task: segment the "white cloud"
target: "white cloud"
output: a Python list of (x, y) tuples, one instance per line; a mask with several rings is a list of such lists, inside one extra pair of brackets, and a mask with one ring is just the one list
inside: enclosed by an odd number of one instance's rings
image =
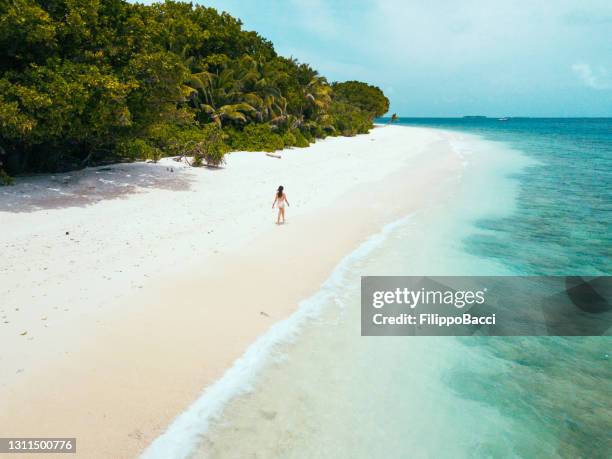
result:
[(605, 68), (601, 67), (594, 71), (589, 64), (583, 63), (575, 63), (571, 67), (576, 76), (588, 87), (594, 89), (599, 90), (612, 89), (612, 80)]

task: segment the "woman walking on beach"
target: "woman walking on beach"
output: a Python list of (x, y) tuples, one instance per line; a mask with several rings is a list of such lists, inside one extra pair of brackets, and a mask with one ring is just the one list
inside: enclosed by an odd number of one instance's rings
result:
[(273, 209), (276, 203), (278, 207), (278, 213), (277, 220), (276, 224), (281, 224), (281, 217), (283, 225), (285, 222), (285, 203), (288, 207), (289, 205), (286, 194), (284, 192), (284, 188), (281, 184), (276, 192), (274, 201), (272, 205)]

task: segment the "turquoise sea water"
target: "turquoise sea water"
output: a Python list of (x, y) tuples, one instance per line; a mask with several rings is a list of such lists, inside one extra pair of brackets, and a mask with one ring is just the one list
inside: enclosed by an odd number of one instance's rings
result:
[(360, 275), (592, 275), (611, 274), (612, 120), (564, 120), (402, 119), (400, 124), (431, 127), (458, 132), (450, 143), (465, 165), (460, 185), (449, 203), (418, 212), (388, 226), (345, 258), (318, 293), (304, 302), (295, 317), (277, 325), (259, 340), (219, 383), (210, 388), (147, 453), (146, 457), (285, 458), (608, 458), (612, 449), (612, 338), (516, 337), (360, 337)]
[[(538, 162), (514, 175), (520, 186), (514, 212), (503, 218), (484, 218), (476, 221), (476, 226), (488, 232), (465, 238), (465, 250), (479, 257), (498, 260), (516, 274), (535, 275), (611, 275), (612, 268), (612, 119), (508, 119), (401, 119), (399, 124), (435, 127), (477, 134), (486, 139), (503, 143), (522, 152)], [(511, 371), (483, 375), (469, 366), (449, 372), (445, 378), (449, 387), (462, 397), (486, 403), (520, 420), (534, 429), (553, 437), (558, 446), (555, 453), (563, 457), (611, 457), (612, 447), (612, 337), (591, 338), (482, 338), (462, 339), (463, 344), (477, 349), (493, 361), (501, 360), (513, 366)], [(525, 451), (518, 455), (535, 457), (535, 453)]]
[(472, 118), (443, 119), (427, 118), (401, 118), (397, 124), (434, 127), (476, 134), (486, 139), (502, 142), (524, 153), (539, 162), (516, 175), (521, 187), (516, 212), (504, 219), (484, 219), (478, 222), (479, 227), (492, 231), (489, 236), (479, 236), (469, 240), (467, 250), (480, 256), (498, 259), (520, 274), (566, 275), (571, 274), (596, 275), (612, 273), (612, 231), (610, 227), (612, 220), (612, 118), (553, 119), (512, 118), (507, 120)]

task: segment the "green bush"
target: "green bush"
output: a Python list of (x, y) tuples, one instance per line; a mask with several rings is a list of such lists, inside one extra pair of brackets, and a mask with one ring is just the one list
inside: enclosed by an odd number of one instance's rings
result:
[(330, 110), (333, 124), (336, 130), (339, 135), (348, 136), (369, 132), (372, 126), (371, 116), (366, 112), (356, 107), (346, 103), (334, 101), (330, 106)]
[(161, 158), (162, 154), (161, 150), (142, 139), (127, 139), (127, 140), (120, 142), (117, 149), (120, 154), (125, 158), (131, 160), (152, 160), (156, 162)]
[(201, 129), (202, 136), (202, 140), (196, 142), (192, 141), (186, 145), (185, 154), (193, 157), (192, 166), (199, 167), (205, 164), (209, 167), (218, 167), (225, 163), (224, 155), (229, 151), (229, 147), (225, 142), (227, 135), (219, 126), (214, 123), (210, 123)]
[(321, 126), (317, 125), (312, 129), (312, 133), (315, 138), (320, 139), (324, 139), (328, 135), (326, 130)]
[(295, 136), (292, 132), (288, 131), (283, 134), (282, 138), (284, 143), (285, 148), (295, 146), (297, 141)]
[(265, 151), (270, 152), (283, 149), (285, 145), (282, 136), (272, 130), (271, 125), (267, 124), (252, 124), (245, 126), (242, 131), (236, 130), (229, 131), (229, 144), (233, 150), (248, 151)]
[(144, 137), (146, 137), (148, 142), (162, 151), (164, 156), (176, 156), (181, 154), (188, 143), (199, 142), (204, 141), (207, 137), (206, 125), (202, 126), (196, 123), (192, 117), (182, 118), (152, 124), (144, 133)]
[(303, 136), (309, 144), (314, 142), (315, 140), (315, 139), (312, 134), (311, 134), (309, 129), (302, 129), (301, 132)]
[(292, 132), (296, 140), (295, 142), (295, 146), (300, 148), (304, 148), (309, 146), (310, 144), (309, 142), (299, 129), (293, 129)]
[(0, 186), (5, 186), (12, 185), (13, 183), (13, 178), (8, 175), (4, 170), (0, 168)]

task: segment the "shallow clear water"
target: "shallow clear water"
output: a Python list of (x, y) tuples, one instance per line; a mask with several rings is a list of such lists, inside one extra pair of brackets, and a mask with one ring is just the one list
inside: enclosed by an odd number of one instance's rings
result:
[[(360, 337), (359, 279), (363, 275), (397, 275), (610, 274), (610, 207), (612, 203), (612, 120), (420, 120), (402, 120), (403, 123), (464, 131), (463, 138), (454, 140), (453, 147), (466, 166), (455, 196), (446, 204), (422, 211), (385, 228), (343, 261), (319, 293), (302, 304), (298, 328), (283, 336), (282, 329), (270, 331), (280, 337), (273, 347), (258, 346), (249, 357), (266, 348), (265, 364), (248, 364), (222, 384), (242, 382), (244, 387), (221, 410), (194, 409), (172, 433), (176, 440), (197, 431), (199, 447), (192, 457), (244, 458), (361, 458), (564, 457), (605, 458), (612, 449), (612, 338), (380, 337)], [(208, 394), (211, 401), (221, 384)]]
[(489, 140), (502, 142), (526, 154), (537, 162), (533, 167), (526, 168), (516, 176), (521, 188), (517, 200), (516, 211), (506, 218), (485, 218), (477, 222), (479, 227), (491, 231), (487, 236), (479, 235), (466, 241), (466, 250), (479, 256), (498, 259), (518, 273), (525, 274), (564, 275), (572, 274), (593, 275), (611, 274), (612, 270), (612, 232), (610, 226), (612, 219), (612, 118), (570, 119), (544, 119), (512, 118), (507, 121), (492, 119), (411, 119), (403, 118), (398, 124), (444, 128), (477, 134)]

